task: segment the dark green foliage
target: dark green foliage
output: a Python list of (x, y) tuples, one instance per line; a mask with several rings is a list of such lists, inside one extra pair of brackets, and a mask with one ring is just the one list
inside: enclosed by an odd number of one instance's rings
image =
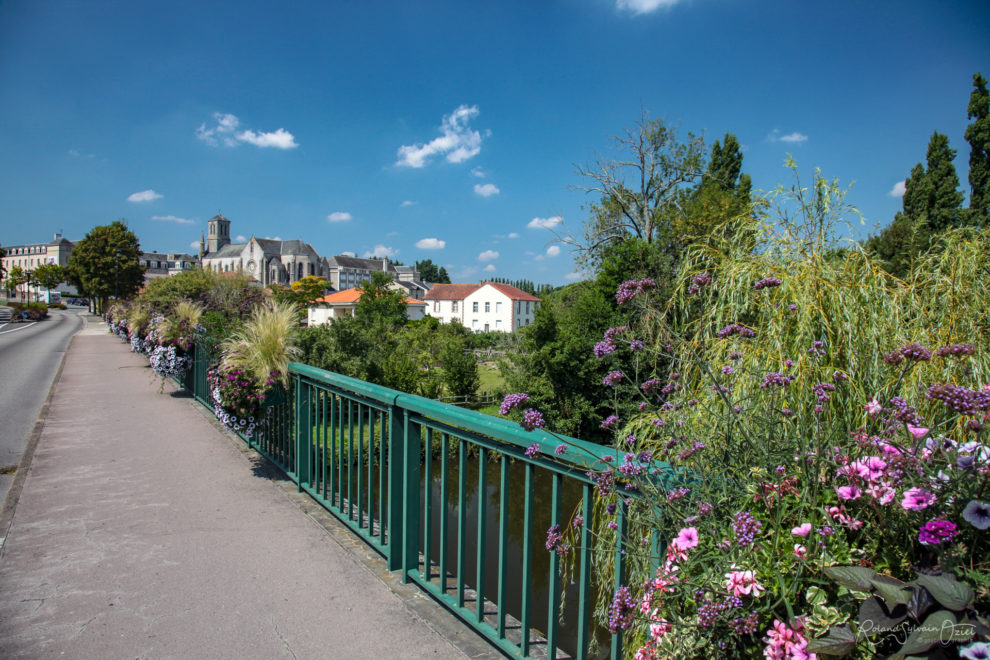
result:
[(355, 309), (355, 316), (363, 325), (377, 326), (393, 328), (405, 325), (407, 318), (405, 296), (403, 291), (390, 289), (392, 279), (388, 274), (379, 271), (372, 273), (371, 279), (363, 281), (359, 286), (361, 293), (359, 301)]
[(83, 294), (104, 300), (116, 294), (121, 298), (132, 297), (142, 285), (144, 269), (139, 263), (140, 249), (138, 238), (127, 227), (124, 221), (119, 220), (108, 225), (95, 227), (80, 241), (76, 244), (70, 255), (69, 264), (70, 274), (69, 279)]
[(475, 395), (480, 385), (477, 364), (472, 352), (468, 349), (468, 342), (462, 338), (452, 338), (444, 344), (441, 356), (443, 367), (443, 381), (449, 395), (457, 397)]
[(892, 223), (879, 234), (868, 239), (864, 246), (875, 258), (879, 259), (886, 270), (893, 275), (903, 279), (909, 274), (919, 255), (929, 248), (932, 235), (925, 221), (918, 221), (903, 213), (898, 212)]
[(986, 226), (990, 221), (990, 96), (987, 89), (987, 80), (978, 72), (973, 79), (974, 89), (970, 95), (967, 118), (975, 120), (966, 128), (965, 138), (970, 145), (969, 172), (969, 181), (971, 188), (969, 208), (969, 224)]
[(54, 288), (66, 280), (67, 274), (64, 268), (55, 263), (42, 264), (36, 267), (33, 272), (36, 281), (50, 292)]
[(705, 181), (718, 186), (724, 191), (735, 190), (741, 171), (743, 158), (737, 138), (732, 133), (727, 133), (724, 137), (724, 147), (717, 139), (713, 146), (709, 163), (705, 176)]
[(141, 296), (144, 301), (151, 303), (161, 303), (170, 304), (182, 299), (193, 301), (199, 301), (203, 295), (209, 291), (216, 277), (212, 272), (197, 268), (190, 270), (183, 271), (172, 276), (153, 279), (146, 286)]
[(959, 182), (953, 162), (956, 151), (949, 147), (948, 137), (936, 131), (931, 138), (928, 149), (925, 191), (927, 195), (925, 202), (925, 210), (927, 214), (927, 224), (932, 231), (937, 232), (960, 226), (963, 197), (963, 193), (958, 190)]
[(443, 266), (439, 266), (433, 263), (431, 259), (424, 260), (415, 262), (415, 267), (419, 274), (422, 281), (433, 283), (452, 283), (446, 270)]

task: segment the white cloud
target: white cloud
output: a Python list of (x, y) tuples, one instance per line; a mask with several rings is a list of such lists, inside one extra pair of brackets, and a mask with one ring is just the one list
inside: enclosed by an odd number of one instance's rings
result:
[(67, 155), (74, 157), (78, 157), (81, 155), (79, 151), (75, 149), (69, 149), (67, 153), (69, 154)]
[(183, 218), (172, 215), (165, 216), (152, 216), (151, 220), (173, 222), (180, 224), (194, 224), (197, 222), (195, 220)]
[(902, 180), (895, 183), (892, 190), (887, 194), (892, 197), (899, 198), (903, 197), (906, 191), (906, 180)]
[(482, 133), (468, 128), (467, 123), (479, 114), (478, 106), (461, 105), (450, 114), (444, 117), (441, 128), (442, 135), (425, 144), (405, 145), (399, 147), (396, 165), (417, 168), (423, 168), (434, 155), (445, 155), (449, 162), (458, 163), (468, 159), (481, 152)]
[(484, 184), (477, 184), (473, 187), (475, 194), (484, 197), (488, 197), (499, 194), (500, 192), (499, 188), (493, 184), (489, 183)]
[(508, 234), (507, 238), (511, 239), (515, 239), (520, 237), (520, 234), (516, 232), (512, 232)]
[(562, 222), (562, 216), (555, 216), (548, 218), (541, 218), (537, 217), (532, 219), (527, 226), (528, 228), (537, 229), (552, 229)]
[(496, 271), (496, 267), (492, 264), (489, 264), (483, 269), (485, 273), (486, 272), (491, 273)]
[(152, 189), (137, 192), (130, 195), (127, 199), (127, 201), (136, 203), (152, 201), (158, 199), (163, 198), (163, 195), (157, 193)]
[(481, 167), (474, 167), (470, 172), (471, 175), (478, 178), (485, 178), (487, 175)]
[(778, 129), (774, 129), (768, 136), (768, 140), (772, 142), (798, 143), (802, 143), (808, 140), (808, 136), (797, 131), (784, 135), (780, 135), (780, 131)]
[(482, 262), (496, 260), (499, 256), (499, 252), (491, 250), (486, 250), (478, 255), (477, 259)]
[(357, 256), (355, 252), (351, 251), (345, 251), (340, 253), (342, 257), (343, 256), (355, 257)]
[(234, 114), (216, 112), (213, 116), (215, 125), (208, 129), (205, 121), (196, 131), (196, 137), (211, 146), (218, 146), (222, 143), (226, 147), (234, 147), (240, 142), (245, 142), (263, 148), (272, 147), (280, 149), (291, 149), (299, 146), (293, 135), (281, 127), (273, 132), (254, 131), (249, 129), (237, 132), (241, 122)]
[(327, 220), (332, 223), (344, 222), (352, 220), (352, 215), (348, 212), (344, 212), (338, 211), (332, 213), (327, 216)]
[(283, 239), (279, 236), (273, 236), (275, 237), (270, 236), (262, 237), (265, 239), (269, 240), (282, 241)]
[(668, 7), (672, 6), (678, 2), (678, 0), (616, 0), (616, 7), (621, 10), (628, 10), (635, 14), (644, 14), (652, 12), (661, 7)]
[(380, 258), (384, 257), (389, 258), (394, 258), (399, 254), (399, 250), (379, 244), (374, 246), (371, 250), (365, 252), (362, 256), (364, 258)]
[(189, 246), (190, 248), (198, 251), (199, 250), (201, 246), (199, 241), (198, 240), (190, 243)]
[(400, 208), (403, 208), (411, 206), (416, 204), (416, 202), (411, 200), (405, 200), (400, 204)]
[(273, 132), (262, 132), (256, 133), (250, 129), (237, 134), (237, 139), (254, 145), (262, 148), (271, 147), (285, 150), (295, 148), (299, 146), (295, 141), (294, 136), (282, 128), (280, 128)]
[(556, 245), (550, 245), (546, 251), (546, 255), (550, 257), (555, 257), (559, 255), (561, 251), (560, 247)]
[(216, 123), (214, 127), (207, 129), (205, 122), (197, 129), (196, 134), (197, 138), (205, 142), (211, 146), (218, 146), (221, 140), (228, 147), (236, 146), (237, 142), (234, 138), (233, 135), (239, 125), (239, 120), (235, 115), (217, 112), (213, 116)]
[(583, 278), (583, 274), (576, 272), (571, 272), (564, 276), (566, 280), (571, 281), (575, 281), (579, 280)]
[(420, 249), (431, 250), (436, 250), (443, 249), (446, 245), (445, 241), (434, 238), (425, 238), (416, 242), (415, 246)]

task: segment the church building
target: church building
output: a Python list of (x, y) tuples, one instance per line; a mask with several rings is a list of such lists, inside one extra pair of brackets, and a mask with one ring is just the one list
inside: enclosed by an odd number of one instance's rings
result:
[(278, 284), (287, 286), (309, 275), (328, 277), (329, 269), (326, 259), (319, 256), (311, 245), (300, 240), (285, 241), (268, 239), (260, 239), (253, 236), (245, 243), (230, 243), (230, 220), (219, 214), (208, 220), (208, 232), (205, 239), (201, 238), (201, 252), (203, 268), (211, 269), (217, 272), (243, 271), (264, 286)]

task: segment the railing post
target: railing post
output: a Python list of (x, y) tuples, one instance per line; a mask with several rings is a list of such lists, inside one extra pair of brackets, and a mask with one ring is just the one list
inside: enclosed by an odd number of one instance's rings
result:
[(388, 458), (387, 475), (388, 489), (387, 512), (387, 558), (388, 570), (395, 571), (403, 568), (404, 561), (403, 499), (404, 483), (402, 471), (404, 467), (405, 428), (405, 415), (403, 410), (393, 403), (389, 408), (389, 425), (387, 454)]
[[(420, 426), (410, 422), (408, 411), (403, 410), (404, 443), (402, 476), (403, 480), (402, 502), (403, 512), (403, 529), (402, 533), (403, 547), (402, 583), (409, 583), (409, 572), (418, 569), (419, 516), (422, 506), (420, 498), (420, 455), (421, 447)], [(428, 497), (431, 485), (426, 483), (426, 491)]]
[(308, 485), (311, 479), (310, 468), (312, 445), (312, 408), (311, 403), (312, 387), (303, 383), (301, 378), (295, 377), (296, 396), (294, 398), (295, 422), (295, 468), (298, 491), (302, 492), (304, 479)]

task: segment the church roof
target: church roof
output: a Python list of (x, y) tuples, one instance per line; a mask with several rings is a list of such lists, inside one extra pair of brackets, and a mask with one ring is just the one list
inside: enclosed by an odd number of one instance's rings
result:
[[(383, 271), (383, 265), (388, 261), (381, 259), (367, 259), (347, 256), (345, 255), (338, 255), (328, 258), (328, 265), (331, 267), (360, 269), (372, 271)], [(395, 267), (388, 263), (386, 272), (395, 272)]]

